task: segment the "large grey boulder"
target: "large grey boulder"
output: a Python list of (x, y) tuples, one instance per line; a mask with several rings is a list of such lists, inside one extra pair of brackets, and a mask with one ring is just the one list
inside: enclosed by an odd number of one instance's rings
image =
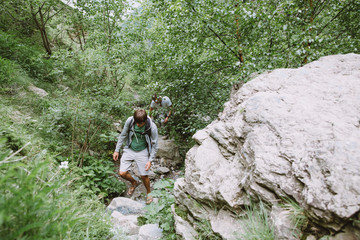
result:
[(122, 197), (118, 197), (113, 199), (107, 208), (107, 210), (111, 212), (111, 217), (114, 227), (118, 229), (122, 229), (126, 234), (131, 235), (138, 235), (140, 228), (137, 222), (137, 218), (143, 214), (144, 214), (144, 210), (145, 204), (128, 198)]
[(177, 166), (182, 163), (182, 159), (180, 155), (178, 147), (173, 139), (168, 139), (163, 136), (159, 135), (158, 142), (158, 150), (156, 156), (156, 157), (160, 159), (160, 164), (163, 166), (173, 167)]
[[(224, 110), (217, 119), (204, 129), (196, 133), (193, 137), (197, 144), (188, 151), (185, 161), (186, 167), (184, 179), (178, 179), (174, 191), (178, 204), (188, 209), (189, 213), (197, 219), (206, 218), (210, 220), (215, 218), (207, 208), (226, 208), (233, 212), (237, 212), (245, 205), (249, 205), (249, 196), (272, 205), (286, 198), (291, 198), (304, 209), (309, 220), (333, 232), (339, 231), (352, 218), (357, 219), (360, 207), (360, 55), (349, 54), (324, 57), (297, 69), (279, 69), (259, 75), (232, 94), (230, 101), (225, 104)], [(232, 223), (235, 229), (236, 225), (231, 214), (222, 214), (221, 219), (228, 218), (227, 224)], [(274, 223), (282, 222), (273, 214)], [(222, 237), (231, 239), (227, 233)], [(214, 230), (220, 226), (212, 226)], [(201, 203), (198, 207), (194, 202)]]

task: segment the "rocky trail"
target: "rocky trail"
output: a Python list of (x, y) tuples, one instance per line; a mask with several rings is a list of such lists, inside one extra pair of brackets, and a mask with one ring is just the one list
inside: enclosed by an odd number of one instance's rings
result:
[[(127, 195), (127, 191), (131, 184), (119, 177), (119, 181), (125, 182), (127, 190), (121, 195), (113, 198), (107, 208), (111, 213), (112, 220), (114, 225), (113, 231), (115, 231), (115, 235), (113, 239), (117, 239), (117, 236), (123, 234), (116, 234), (120, 231), (128, 236), (128, 239), (146, 240), (161, 239), (162, 237), (162, 229), (156, 224), (146, 224), (142, 226), (139, 226), (138, 221), (138, 217), (145, 214), (146, 190), (142, 183), (137, 187), (131, 196)], [(154, 159), (151, 167), (149, 176), (152, 186), (157, 182), (165, 178), (175, 180), (183, 175), (183, 172), (178, 167), (181, 162), (181, 160), (178, 149), (173, 140), (167, 139), (163, 136), (159, 136), (159, 148), (156, 159)], [(137, 181), (142, 181), (135, 165), (133, 163), (130, 172)], [(118, 171), (120, 160), (115, 163), (115, 171)], [(153, 204), (155, 203), (160, 199), (154, 198)]]

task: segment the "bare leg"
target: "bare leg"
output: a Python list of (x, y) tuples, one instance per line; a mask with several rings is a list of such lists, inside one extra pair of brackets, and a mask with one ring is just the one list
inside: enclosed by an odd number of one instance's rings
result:
[(148, 195), (151, 191), (150, 184), (150, 180), (148, 176), (146, 174), (145, 176), (141, 176), (141, 178), (146, 189)]
[(128, 171), (124, 172), (120, 171), (119, 173), (122, 178), (128, 181), (130, 181), (133, 187), (137, 185), (137, 182)]

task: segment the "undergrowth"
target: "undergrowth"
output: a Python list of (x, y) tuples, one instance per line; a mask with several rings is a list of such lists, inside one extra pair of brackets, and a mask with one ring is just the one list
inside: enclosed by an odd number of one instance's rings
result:
[(105, 239), (111, 237), (111, 233), (110, 216), (106, 214), (103, 204), (99, 202), (91, 191), (81, 186), (74, 185), (74, 175), (67, 169), (61, 169), (53, 160), (50, 154), (45, 150), (35, 153), (31, 153), (22, 156), (21, 151), (14, 152), (7, 146), (8, 140), (4, 135), (0, 139), (1, 156), (0, 154), (0, 189), (1, 193), (0, 202), (0, 234), (3, 239)]
[(174, 184), (174, 180), (170, 179), (164, 179), (159, 181), (153, 186), (153, 190), (150, 195), (154, 197), (159, 199), (158, 202), (154, 202), (149, 205), (145, 207), (146, 213), (142, 216), (138, 218), (139, 225), (150, 224), (158, 224), (163, 230), (163, 239), (178, 239), (175, 233), (174, 222), (174, 218), (171, 211), (171, 206), (175, 201), (173, 194), (172, 195)]

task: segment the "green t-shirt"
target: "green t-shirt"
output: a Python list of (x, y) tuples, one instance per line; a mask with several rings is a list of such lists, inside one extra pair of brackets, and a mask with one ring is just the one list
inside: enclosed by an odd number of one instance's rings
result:
[(135, 133), (134, 134), (132, 137), (132, 141), (130, 147), (132, 150), (136, 151), (140, 151), (148, 147), (146, 142), (145, 135), (140, 134), (143, 133), (145, 130), (146, 125), (145, 125), (140, 128), (135, 124), (134, 125), (134, 129)]

